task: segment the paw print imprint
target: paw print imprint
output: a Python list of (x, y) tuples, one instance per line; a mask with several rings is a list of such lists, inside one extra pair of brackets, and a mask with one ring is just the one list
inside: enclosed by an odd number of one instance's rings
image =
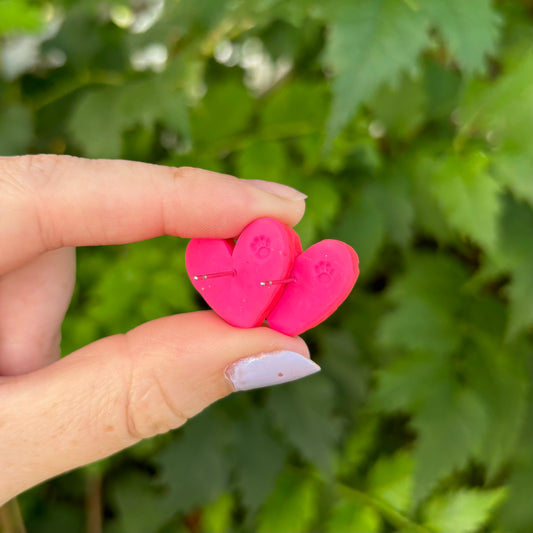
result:
[(263, 259), (267, 258), (271, 252), (270, 243), (270, 239), (267, 237), (261, 235), (256, 237), (255, 237), (251, 244), (251, 248), (254, 253), (258, 258)]
[(315, 273), (319, 282), (326, 283), (330, 281), (334, 271), (330, 263), (324, 261), (320, 261), (319, 263), (315, 265)]

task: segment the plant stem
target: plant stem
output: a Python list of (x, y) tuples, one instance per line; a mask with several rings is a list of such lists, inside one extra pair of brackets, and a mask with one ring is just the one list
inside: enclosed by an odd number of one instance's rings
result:
[(377, 498), (371, 496), (359, 490), (346, 485), (342, 483), (336, 483), (337, 489), (350, 499), (356, 499), (360, 502), (373, 508), (388, 520), (392, 524), (401, 530), (413, 533), (431, 533), (431, 530), (413, 521), (395, 509), (387, 503)]
[(26, 530), (19, 504), (16, 498), (13, 499), (4, 504), (0, 509), (0, 533), (26, 533)]

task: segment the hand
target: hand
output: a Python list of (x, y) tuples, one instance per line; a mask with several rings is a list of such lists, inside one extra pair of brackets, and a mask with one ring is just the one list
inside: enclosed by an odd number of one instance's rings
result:
[(310, 361), (306, 344), (299, 338), (289, 338), (264, 326), (247, 330), (231, 327), (210, 311), (165, 317), (142, 325), (125, 334), (103, 338), (59, 360), (60, 327), (73, 291), (75, 271), (74, 246), (119, 244), (151, 238), (165, 234), (184, 237), (230, 238), (238, 235), (247, 224), (260, 217), (273, 217), (294, 226), (304, 213), (304, 195), (288, 187), (268, 182), (250, 181), (193, 168), (172, 168), (126, 161), (87, 160), (64, 156), (0, 157), (0, 504), (26, 489), (50, 477), (114, 453), (142, 439), (178, 427), (213, 402), (235, 390), (270, 385), (281, 372), (293, 380), (316, 371), (320, 368)]

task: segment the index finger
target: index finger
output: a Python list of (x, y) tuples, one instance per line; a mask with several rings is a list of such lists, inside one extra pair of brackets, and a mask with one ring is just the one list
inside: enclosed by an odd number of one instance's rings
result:
[(305, 195), (289, 187), (271, 182), (243, 180), (227, 175), (189, 167), (178, 168), (121, 160), (90, 160), (68, 156), (34, 155), (15, 157), (0, 157), (0, 274), (26, 262), (42, 252), (64, 246), (119, 244), (147, 239), (165, 234), (184, 237), (230, 238), (238, 235), (247, 224), (256, 218), (272, 217), (292, 226), (303, 217)]

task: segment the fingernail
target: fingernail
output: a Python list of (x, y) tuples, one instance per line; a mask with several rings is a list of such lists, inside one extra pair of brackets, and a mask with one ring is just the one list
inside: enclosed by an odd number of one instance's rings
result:
[(244, 180), (252, 185), (260, 189), (269, 193), (274, 194), (282, 198), (295, 201), (303, 200), (307, 198), (307, 195), (293, 188), (286, 185), (275, 182), (259, 180)]
[(236, 391), (248, 390), (285, 383), (305, 377), (321, 370), (317, 364), (300, 354), (289, 351), (280, 351), (255, 355), (239, 360), (227, 367), (225, 374), (226, 378), (230, 381)]

